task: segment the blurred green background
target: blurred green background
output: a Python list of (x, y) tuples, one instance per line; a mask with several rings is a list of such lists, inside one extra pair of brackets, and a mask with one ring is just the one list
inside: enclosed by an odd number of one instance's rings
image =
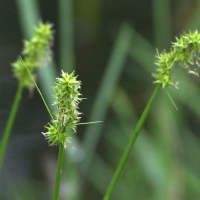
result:
[[(82, 90), (83, 97), (88, 99), (81, 101), (80, 109), (83, 113), (81, 122), (100, 120), (104, 123), (78, 126), (77, 133), (72, 135), (72, 145), (66, 148), (60, 197), (61, 200), (97, 200), (102, 198), (137, 122), (155, 87), (151, 74), (155, 71), (155, 62), (156, 47), (160, 53), (164, 49), (169, 52), (171, 43), (185, 31), (200, 29), (200, 0), (123, 0), (74, 0), (14, 0), (1, 1), (0, 8), (0, 132), (2, 136), (17, 87), (17, 81), (13, 78), (10, 64), (15, 61), (21, 51), (23, 39), (29, 39), (32, 34), (33, 26), (37, 25), (39, 20), (48, 21), (54, 24), (55, 34), (53, 52), (53, 62), (38, 71), (38, 82), (50, 107), (52, 100), (54, 78), (58, 76), (61, 69), (68, 72), (75, 70), (82, 82)], [(199, 86), (199, 78), (187, 73), (188, 72), (178, 66), (173, 69), (173, 80), (179, 81), (179, 90), (172, 88), (168, 89), (179, 110), (175, 109), (164, 90), (160, 91), (151, 111), (134, 147), (112, 197), (113, 200), (200, 200), (200, 131), (199, 127), (200, 111), (199, 101), (200, 97)], [(0, 175), (0, 199), (5, 200), (48, 200), (52, 198), (58, 149), (57, 147), (49, 147), (41, 133), (50, 119), (37, 90), (31, 98), (28, 91), (24, 91)], [(196, 65), (190, 68), (199, 71)]]

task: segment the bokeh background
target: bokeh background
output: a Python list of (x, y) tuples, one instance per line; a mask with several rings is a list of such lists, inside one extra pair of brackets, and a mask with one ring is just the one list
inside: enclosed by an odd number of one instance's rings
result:
[[(0, 138), (2, 136), (18, 84), (12, 74), (11, 63), (16, 60), (22, 49), (24, 39), (29, 39), (33, 33), (33, 27), (38, 25), (39, 20), (53, 23), (55, 32), (54, 45), (52, 54), (53, 62), (45, 66), (38, 71), (38, 83), (50, 107), (54, 109), (51, 105), (53, 93), (52, 89), (54, 78), (59, 76), (61, 69), (68, 72), (75, 70), (82, 82), (82, 90), (83, 97), (88, 99), (81, 101), (80, 109), (83, 113), (81, 122), (100, 121), (104, 123), (78, 126), (76, 134), (72, 134), (72, 145), (67, 146), (65, 153), (60, 199), (65, 200), (97, 200), (102, 198), (137, 122), (155, 87), (154, 80), (151, 75), (156, 69), (155, 62), (156, 49), (160, 52), (164, 50), (169, 51), (171, 44), (181, 33), (200, 29), (200, 0), (114, 0), (39, 0), (0, 0)], [(168, 89), (179, 110), (175, 109), (165, 91), (161, 90), (134, 146), (113, 194), (112, 199), (119, 200), (123, 199), (128, 200), (200, 200), (200, 131), (199, 127), (200, 111), (200, 105), (199, 78), (190, 74), (179, 66), (175, 66), (173, 70), (173, 81), (179, 81), (179, 90), (172, 88)], [(7, 200), (13, 199), (20, 200), (48, 200), (52, 198), (56, 168), (58, 147), (49, 147), (41, 132), (45, 131), (44, 126), (49, 122), (50, 118), (36, 89), (31, 97), (28, 91), (24, 91), (3, 164), (0, 174), (0, 199)], [(192, 70), (200, 71), (197, 66), (191, 66)]]

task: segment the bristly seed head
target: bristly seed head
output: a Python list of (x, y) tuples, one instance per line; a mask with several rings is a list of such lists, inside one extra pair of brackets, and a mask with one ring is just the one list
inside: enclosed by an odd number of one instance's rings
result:
[(80, 119), (79, 115), (81, 114), (78, 110), (78, 105), (82, 98), (80, 98), (81, 93), (80, 95), (81, 82), (77, 80), (77, 76), (74, 76), (74, 71), (70, 74), (66, 73), (62, 71), (61, 74), (61, 78), (56, 78), (55, 87), (53, 88), (55, 93), (54, 97), (56, 101), (52, 104), (57, 106), (57, 109), (55, 113), (55, 120), (52, 121), (52, 124), (49, 123), (47, 127), (48, 132), (42, 134), (48, 139), (50, 145), (53, 145), (62, 144), (66, 147), (66, 142), (70, 142), (68, 137), (67, 136), (66, 128), (68, 127), (69, 128), (76, 132), (76, 125), (79, 121)]
[(44, 23), (40, 22), (38, 28), (37, 26), (34, 30), (34, 34), (30, 41), (25, 40), (24, 42), (24, 46), (21, 54), (23, 58), (23, 62), (22, 63), (22, 59), (18, 58), (16, 62), (12, 63), (12, 64), (14, 75), (23, 86), (29, 88), (30, 90), (33, 88), (34, 84), (28, 72), (25, 67), (26, 66), (29, 70), (35, 79), (35, 69), (41, 66), (45, 58), (49, 58), (51, 54), (51, 50), (50, 47), (52, 46), (53, 40), (53, 31), (52, 29), (53, 25), (49, 23)]
[[(200, 35), (198, 31), (197, 30), (192, 33), (191, 31), (189, 34), (185, 34), (180, 37), (180, 39), (176, 38), (178, 40), (174, 43), (172, 43), (172, 48), (168, 54), (164, 50), (162, 54), (157, 53), (159, 54), (155, 57), (157, 57), (157, 60), (155, 64), (159, 66), (159, 67), (156, 71), (158, 72), (152, 74), (156, 79), (157, 80), (153, 83), (161, 83), (163, 88), (165, 88), (165, 86), (174, 86), (176, 89), (176, 84), (174, 84), (171, 80), (171, 69), (173, 68), (174, 64), (179, 64), (184, 67), (188, 69), (188, 64), (194, 65), (193, 64), (196, 58), (196, 63), (198, 63), (200, 50)], [(191, 70), (189, 70), (189, 73), (191, 73)], [(198, 74), (194, 73), (192, 73), (196, 75)]]

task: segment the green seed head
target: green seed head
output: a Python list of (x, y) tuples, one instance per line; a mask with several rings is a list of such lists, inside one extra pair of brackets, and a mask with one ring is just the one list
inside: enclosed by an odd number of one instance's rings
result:
[(80, 95), (81, 82), (77, 80), (77, 76), (74, 76), (74, 71), (70, 74), (66, 73), (62, 71), (61, 74), (61, 78), (57, 78), (55, 82), (54, 90), (55, 94), (54, 96), (55, 100), (53, 104), (57, 106), (57, 109), (55, 113), (55, 120), (52, 121), (52, 124), (48, 124), (47, 128), (48, 132), (42, 134), (48, 139), (50, 145), (56, 145), (61, 143), (61, 144), (65, 145), (68, 140), (69, 143), (69, 138), (67, 137), (67, 133), (66, 129), (67, 127), (71, 129), (75, 132), (76, 132), (76, 124), (79, 122), (81, 113), (77, 110), (79, 109), (78, 105), (81, 100)]
[[(172, 48), (169, 53), (166, 53), (165, 51), (161, 54), (158, 53), (157, 58), (157, 60), (155, 64), (159, 66), (159, 67), (156, 71), (158, 72), (153, 74), (153, 75), (156, 79), (157, 80), (153, 83), (161, 83), (163, 88), (165, 88), (165, 86), (173, 86), (177, 88), (177, 84), (174, 84), (171, 80), (171, 69), (173, 68), (174, 64), (178, 64), (186, 68), (188, 68), (188, 64), (193, 65), (193, 62), (194, 63), (198, 64), (200, 49), (200, 35), (198, 31), (197, 30), (192, 33), (191, 31), (189, 34), (185, 34), (180, 37), (180, 39), (177, 38), (177, 42), (173, 43), (172, 44)], [(195, 60), (196, 58), (196, 62), (194, 62)]]
[(24, 46), (22, 52), (23, 59), (24, 63), (20, 58), (16, 59), (18, 60), (12, 64), (14, 75), (23, 86), (28, 88), (31, 89), (34, 85), (30, 76), (24, 65), (26, 65), (29, 70), (33, 76), (33, 77), (37, 76), (35, 74), (35, 69), (41, 66), (44, 60), (49, 57), (51, 53), (50, 48), (52, 45), (53, 39), (53, 35), (52, 24), (39, 22), (39, 27), (38, 27), (34, 29), (34, 36), (29, 40), (31, 41), (24, 41)]

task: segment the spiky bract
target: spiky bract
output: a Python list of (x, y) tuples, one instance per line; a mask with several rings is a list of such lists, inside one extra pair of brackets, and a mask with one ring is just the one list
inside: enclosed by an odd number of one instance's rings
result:
[(81, 114), (78, 110), (78, 105), (81, 100), (80, 95), (81, 82), (77, 80), (77, 76), (74, 76), (74, 71), (70, 74), (66, 73), (62, 71), (61, 76), (61, 78), (57, 78), (55, 83), (54, 92), (55, 90), (55, 94), (54, 96), (55, 100), (53, 104), (57, 106), (57, 109), (55, 113), (55, 120), (52, 121), (52, 124), (49, 123), (47, 127), (48, 132), (42, 134), (48, 139), (50, 145), (56, 145), (61, 143), (61, 144), (65, 145), (67, 141), (70, 142), (67, 133), (66, 129), (67, 127), (71, 129), (75, 132), (76, 132), (76, 125), (79, 121), (80, 119), (79, 115)]
[(161, 54), (158, 53), (157, 58), (157, 60), (155, 64), (159, 66), (158, 70), (157, 68), (157, 73), (152, 74), (156, 79), (155, 83), (161, 83), (163, 88), (166, 86), (177, 86), (171, 80), (171, 69), (173, 68), (174, 64), (179, 64), (184, 67), (188, 69), (188, 64), (194, 65), (193, 64), (196, 58), (196, 63), (198, 64), (199, 55), (200, 49), (200, 35), (198, 31), (197, 30), (193, 32), (191, 32), (188, 34), (183, 34), (180, 38), (180, 39), (176, 38), (178, 42), (172, 43), (172, 48), (169, 53), (166, 53), (165, 51)]

